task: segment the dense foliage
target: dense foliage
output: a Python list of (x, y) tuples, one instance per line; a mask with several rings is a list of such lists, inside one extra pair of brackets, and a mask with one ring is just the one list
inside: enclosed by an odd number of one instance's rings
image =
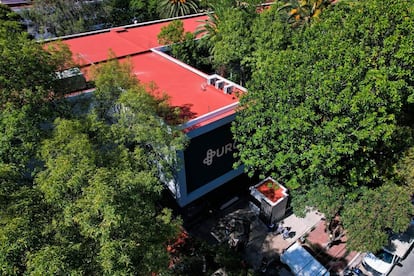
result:
[(0, 165), (10, 166), (15, 170), (19, 168), (17, 173), (21, 176), (30, 176), (30, 171), (27, 167), (30, 160), (34, 156), (37, 144), (42, 137), (41, 122), (45, 122), (54, 112), (59, 111), (57, 107), (53, 106), (54, 102), (53, 90), (55, 85), (55, 71), (59, 70), (59, 64), (65, 55), (66, 48), (57, 48), (51, 53), (45, 52), (41, 46), (28, 38), (27, 34), (22, 32), (18, 16), (12, 13), (10, 9), (1, 5), (0, 24), (0, 52), (2, 57), (0, 61), (0, 130), (1, 135), (0, 144)]
[(20, 25), (7, 13), (0, 15), (0, 51), (3, 57), (0, 63), (0, 265), (0, 275), (33, 275), (48, 274), (93, 275), (146, 274), (168, 270), (169, 256), (165, 245), (178, 234), (181, 221), (173, 217), (170, 210), (160, 207), (159, 201), (164, 181), (169, 181), (177, 165), (175, 151), (183, 148), (184, 140), (182, 133), (171, 126), (167, 126), (159, 115), (169, 115), (165, 97), (141, 85), (131, 73), (127, 62), (121, 65), (113, 60), (97, 68), (95, 78), (96, 92), (91, 102), (84, 106), (83, 112), (79, 112), (79, 104), (74, 98), (67, 100), (61, 98), (55, 88), (55, 72), (72, 63), (65, 59), (72, 56), (62, 44), (55, 44), (49, 47), (50, 53), (21, 33)]
[[(55, 274), (64, 273), (88, 275), (116, 274), (133, 273), (137, 271), (148, 273), (166, 268), (169, 259), (164, 246), (167, 240), (174, 237), (178, 232), (179, 221), (172, 219), (171, 214), (167, 209), (160, 211), (155, 204), (163, 187), (160, 181), (155, 159), (149, 158), (156, 154), (145, 147), (152, 142), (161, 156), (163, 148), (161, 143), (154, 141), (165, 137), (160, 129), (156, 129), (156, 122), (150, 120), (147, 127), (151, 128), (152, 136), (148, 137), (149, 130), (145, 130), (146, 126), (129, 118), (134, 116), (147, 117), (137, 112), (135, 108), (140, 106), (138, 94), (131, 90), (128, 95), (132, 110), (122, 115), (132, 129), (126, 133), (123, 124), (108, 125), (93, 116), (78, 120), (57, 120), (52, 138), (43, 142), (41, 156), (46, 168), (37, 175), (35, 183), (43, 195), (49, 211), (41, 236), (46, 240), (35, 250), (28, 253), (27, 271), (36, 274), (51, 273)], [(122, 145), (123, 140), (136, 145)]]
[(204, 72), (209, 73), (213, 71), (213, 67), (211, 63), (211, 59), (209, 53), (209, 48), (204, 44), (196, 41), (196, 35), (190, 32), (185, 32), (183, 22), (179, 20), (174, 20), (169, 24), (163, 27), (158, 35), (158, 40), (160, 44), (167, 45), (169, 54), (175, 58), (183, 62)]
[[(197, 49), (207, 49), (215, 69), (233, 80), (247, 85), (249, 92), (241, 100), (241, 106), (232, 130), (239, 150), (237, 156), (249, 174), (271, 175), (290, 188), (295, 212), (300, 213), (313, 205), (329, 218), (339, 214), (346, 229), (349, 249), (375, 251), (385, 244), (388, 231), (400, 232), (405, 230), (413, 213), (410, 198), (414, 192), (413, 170), (414, 36), (414, 7), (410, 1), (367, 0), (363, 1), (280, 1), (257, 14), (256, 1), (214, 1), (215, 14), (210, 13), (198, 32), (203, 35), (198, 46), (192, 34), (184, 33), (182, 25), (175, 22), (163, 30), (160, 39), (165, 43), (175, 43), (171, 48), (173, 55), (189, 63), (198, 61)], [(177, 234), (180, 221), (173, 218), (169, 210), (159, 208), (157, 201), (162, 188), (161, 180), (168, 181), (176, 167), (175, 150), (183, 148), (182, 134), (164, 123), (160, 115), (174, 116), (166, 106), (166, 97), (150, 93), (131, 74), (129, 63), (108, 62), (95, 70), (97, 88), (91, 113), (74, 115), (55, 103), (55, 71), (65, 68), (70, 54), (60, 46), (47, 52), (21, 32), (20, 19), (1, 5), (0, 16), (0, 165), (0, 264), (2, 274), (125, 274), (159, 272), (165, 270), (168, 260), (165, 243)], [(75, 1), (36, 1), (34, 17), (41, 28), (50, 28), (56, 35), (91, 30), (98, 24), (116, 25), (192, 12), (208, 6), (198, 1), (112, 1)]]
[[(249, 93), (242, 98), (240, 111), (233, 129), (239, 150), (238, 157), (251, 175), (258, 171), (264, 176), (271, 175), (283, 182), (292, 190), (293, 204), (296, 210), (304, 210), (306, 206), (315, 206), (329, 217), (340, 211), (349, 234), (349, 247), (360, 250), (376, 250), (386, 242), (385, 230), (389, 228), (397, 232), (405, 230), (413, 211), (409, 200), (414, 188), (396, 175), (395, 166), (406, 149), (412, 146), (412, 101), (414, 86), (412, 74), (414, 65), (413, 4), (406, 1), (341, 1), (335, 5), (326, 8), (318, 19), (300, 29), (286, 23), (286, 11), (276, 6), (262, 13), (254, 25), (260, 32), (255, 31), (255, 51), (249, 55), (253, 74), (248, 86)], [(386, 208), (387, 212), (377, 212)]]
[(60, 36), (82, 32), (96, 28), (101, 24), (105, 23), (106, 13), (102, 4), (101, 1), (86, 1), (64, 0), (49, 1), (47, 0), (36, 0), (31, 8), (23, 12), (23, 17), (30, 20), (31, 26), (40, 34), (44, 37), (55, 36)]
[(257, 5), (261, 2), (256, 0), (242, 1), (225, 0), (227, 1), (212, 1), (211, 5), (214, 9), (214, 13), (207, 13), (207, 19), (200, 22), (196, 34), (201, 36), (200, 41), (200, 45), (209, 49), (211, 62), (217, 73), (234, 81), (244, 85), (251, 75), (250, 58), (255, 45), (253, 44), (255, 35), (252, 35), (251, 31), (257, 32), (252, 26), (259, 15)]
[(34, 29), (37, 34), (37, 38), (47, 38), (51, 36), (60, 36), (96, 30), (110, 27), (130, 24), (179, 16), (187, 15), (203, 11), (209, 6), (207, 1), (191, 0), (165, 0), (161, 1), (151, 0), (105, 0), (101, 1), (73, 0), (58, 0), (54, 1), (44, 0), (35, 0), (32, 8), (22, 13), (23, 17), (30, 22), (30, 27)]
[(198, 10), (198, 1), (196, 0), (163, 0), (159, 1), (159, 8), (158, 6), (159, 13), (162, 18), (169, 18), (179, 16), (187, 15), (192, 13), (196, 13)]

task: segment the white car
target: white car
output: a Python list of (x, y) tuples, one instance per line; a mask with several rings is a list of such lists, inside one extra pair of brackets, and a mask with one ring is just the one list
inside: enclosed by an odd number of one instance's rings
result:
[(375, 254), (371, 253), (368, 253), (363, 260), (362, 264), (366, 270), (370, 272), (374, 275), (388, 275), (395, 263), (396, 264), (397, 263), (399, 258), (395, 255), (383, 249), (379, 252)]
[(410, 250), (414, 243), (414, 226), (412, 223), (407, 231), (403, 233), (393, 235), (390, 240), (390, 244), (384, 248), (376, 254), (371, 253), (367, 253), (362, 262), (362, 264), (366, 270), (370, 271), (374, 276), (379, 275), (383, 276), (388, 275), (394, 266), (400, 262), (400, 260), (404, 259)]

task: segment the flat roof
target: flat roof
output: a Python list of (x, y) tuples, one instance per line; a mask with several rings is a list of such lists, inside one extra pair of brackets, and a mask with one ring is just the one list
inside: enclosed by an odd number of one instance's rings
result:
[[(91, 64), (107, 61), (109, 50), (112, 50), (117, 58), (122, 61), (129, 57), (133, 66), (133, 72), (142, 83), (155, 83), (159, 90), (169, 96), (170, 105), (181, 109), (185, 118), (190, 120), (200, 118), (206, 118), (183, 129), (193, 129), (225, 117), (234, 113), (238, 100), (236, 91), (246, 91), (243, 87), (224, 79), (225, 83), (234, 86), (233, 93), (227, 94), (213, 85), (207, 85), (208, 75), (167, 55), (155, 48), (162, 46), (158, 42), (157, 36), (163, 26), (170, 24), (172, 20), (124, 26), (101, 31), (60, 38), (71, 48), (75, 61), (80, 63), (86, 73)], [(202, 19), (206, 19), (206, 14), (188, 17), (182, 19), (185, 31), (194, 32)]]
[(156, 82), (155, 83), (161, 92), (166, 92), (170, 98), (170, 105), (174, 107), (178, 107), (186, 113), (188, 119), (192, 119), (239, 101), (234, 94), (225, 94), (222, 89), (217, 89), (212, 85), (206, 85), (206, 78), (202, 75), (183, 67), (176, 63), (171, 61), (156, 53), (150, 52), (144, 54), (132, 56), (130, 59), (133, 65), (133, 72), (142, 83)]
[[(64, 38), (64, 42), (68, 45), (73, 54), (75, 60), (82, 65), (101, 62), (107, 60), (109, 48), (113, 51), (117, 57), (122, 57), (142, 53), (156, 47), (161, 46), (158, 42), (157, 37), (163, 27), (169, 24), (172, 20), (168, 21), (162, 20), (147, 23), (135, 24), (126, 26), (116, 27), (100, 31), (81, 34)], [(188, 18), (181, 19), (185, 31), (194, 32), (197, 27), (201, 23), (197, 21), (206, 19), (205, 14)]]

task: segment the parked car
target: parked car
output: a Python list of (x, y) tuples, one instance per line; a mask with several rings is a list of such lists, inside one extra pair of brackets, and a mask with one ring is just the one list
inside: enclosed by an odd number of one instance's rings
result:
[(285, 251), (280, 257), (281, 262), (288, 265), (293, 274), (299, 276), (312, 276), (316, 275), (321, 276), (328, 276), (330, 275), (329, 271), (304, 248), (300, 244), (296, 242)]
[(370, 252), (366, 254), (362, 262), (363, 267), (368, 271), (375, 275), (379, 275), (384, 276), (388, 275), (394, 266), (400, 262), (400, 260), (404, 259), (408, 253), (411, 249), (414, 243), (414, 225), (411, 223), (407, 231), (403, 233), (391, 236), (389, 246), (383, 247), (380, 251), (375, 254)]

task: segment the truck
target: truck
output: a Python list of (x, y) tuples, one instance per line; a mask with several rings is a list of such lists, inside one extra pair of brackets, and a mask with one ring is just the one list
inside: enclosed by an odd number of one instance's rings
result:
[(388, 245), (383, 247), (380, 251), (375, 254), (369, 251), (362, 260), (362, 264), (363, 268), (372, 274), (376, 276), (377, 275), (385, 276), (389, 274), (395, 265), (399, 264), (400, 261), (404, 259), (412, 248), (414, 241), (414, 225), (410, 224), (407, 231), (403, 233), (391, 235)]

